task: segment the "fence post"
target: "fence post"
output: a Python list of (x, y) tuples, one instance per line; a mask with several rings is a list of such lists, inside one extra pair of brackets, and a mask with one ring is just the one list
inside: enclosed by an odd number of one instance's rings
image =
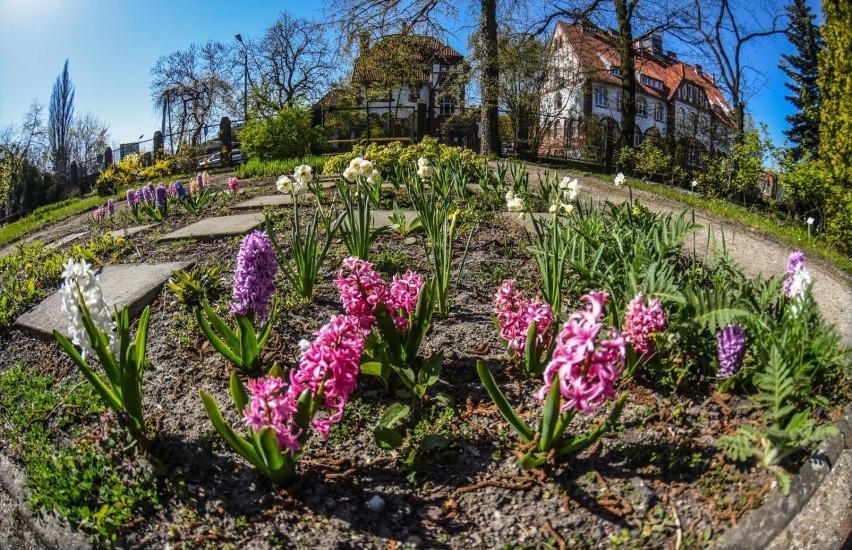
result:
[(105, 169), (113, 165), (113, 153), (112, 148), (108, 146), (104, 152), (104, 169)]
[(417, 104), (417, 130), (416, 134), (417, 138), (417, 142), (420, 142), (427, 133), (427, 106), (425, 102), (421, 100)]
[(232, 143), (232, 133), (231, 122), (228, 116), (223, 116), (220, 120), (218, 136), (220, 144), (220, 152), (223, 165), (228, 165), (231, 163)]
[(153, 138), (153, 152), (154, 160), (162, 160), (164, 153), (164, 140), (162, 132), (158, 130), (159, 131), (155, 131)]
[[(73, 191), (74, 189), (78, 189), (79, 187), (78, 166), (76, 161), (72, 161), (69, 167), (69, 190)], [(80, 189), (81, 193), (82, 195), (82, 189)]]
[(152, 153), (150, 152), (145, 152), (142, 156), (142, 163), (144, 168), (150, 167), (153, 163), (152, 157)]

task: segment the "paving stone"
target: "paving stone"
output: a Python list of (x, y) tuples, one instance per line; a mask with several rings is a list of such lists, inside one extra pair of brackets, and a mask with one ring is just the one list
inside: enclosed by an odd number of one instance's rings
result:
[(60, 247), (88, 234), (90, 231), (83, 231), (81, 232), (76, 232), (62, 237), (46, 245), (46, 248), (53, 249)]
[(115, 238), (126, 238), (144, 231), (157, 226), (158, 224), (146, 224), (148, 225), (143, 225), (126, 228), (112, 231), (111, 235)]
[[(174, 262), (157, 264), (132, 264), (112, 265), (104, 267), (99, 279), (105, 301), (110, 307), (115, 306), (120, 309), (126, 305), (130, 308), (131, 315), (138, 315), (156, 296), (165, 282), (175, 271), (188, 268), (192, 262)], [(52, 338), (52, 330), (58, 330), (65, 335), (67, 328), (67, 318), (61, 310), (61, 301), (58, 292), (54, 292), (35, 307), (17, 318), (16, 325), (39, 337)]]
[(281, 194), (269, 195), (259, 196), (233, 206), (232, 209), (238, 210), (262, 208), (266, 206), (284, 206), (293, 204), (293, 200), (291, 195)]
[(244, 214), (207, 218), (195, 223), (172, 232), (160, 238), (159, 241), (165, 241), (187, 239), (195, 239), (201, 241), (215, 240), (244, 234), (260, 226), (264, 221), (264, 215), (259, 213)]
[[(391, 225), (390, 216), (394, 214), (393, 210), (372, 210), (373, 224), (374, 226), (378, 227), (386, 225)], [(408, 210), (401, 211), (405, 218), (407, 224), (409, 223), (418, 215), (416, 211)]]

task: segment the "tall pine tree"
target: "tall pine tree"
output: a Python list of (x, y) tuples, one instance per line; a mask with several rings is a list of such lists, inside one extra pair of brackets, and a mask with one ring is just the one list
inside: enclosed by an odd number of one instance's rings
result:
[(797, 161), (807, 156), (814, 158), (818, 156), (821, 95), (817, 84), (819, 52), (824, 48), (824, 42), (818, 27), (814, 22), (815, 16), (805, 0), (794, 0), (786, 8), (790, 21), (790, 25), (786, 33), (788, 40), (797, 49), (797, 54), (783, 54), (779, 67), (791, 80), (784, 84), (793, 94), (784, 97), (798, 110), (785, 118), (791, 126), (784, 133), (792, 144), (791, 153), (793, 160)]

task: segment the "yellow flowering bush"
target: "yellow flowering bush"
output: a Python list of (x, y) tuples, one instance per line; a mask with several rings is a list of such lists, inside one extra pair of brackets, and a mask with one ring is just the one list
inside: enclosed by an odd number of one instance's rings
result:
[(481, 164), (481, 157), (471, 150), (438, 143), (434, 138), (426, 136), (420, 143), (406, 146), (402, 142), (394, 141), (386, 145), (371, 143), (366, 146), (355, 146), (351, 152), (330, 157), (323, 168), (323, 174), (341, 174), (353, 158), (360, 156), (370, 160), (378, 171), (383, 174), (390, 174), (396, 165), (414, 165), (421, 156), (428, 159), (431, 164), (454, 162), (460, 160), (465, 168), (472, 171)]

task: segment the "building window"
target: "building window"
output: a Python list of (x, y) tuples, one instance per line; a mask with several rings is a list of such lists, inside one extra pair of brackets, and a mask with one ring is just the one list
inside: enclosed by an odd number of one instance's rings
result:
[(663, 82), (643, 74), (640, 74), (640, 83), (653, 88), (661, 90), (663, 89)]
[(454, 113), (456, 108), (456, 103), (455, 98), (451, 97), (442, 97), (439, 104), (439, 115), (450, 115)]
[(616, 108), (620, 108), (623, 102), (623, 92), (619, 90), (620, 91), (617, 91), (615, 95), (616, 101)]
[(654, 116), (655, 120), (659, 121), (663, 121), (664, 119), (664, 112), (663, 108), (662, 103), (658, 102), (654, 102)]
[(634, 134), (633, 143), (634, 147), (639, 147), (644, 139), (644, 136), (640, 128), (637, 126), (634, 130)]
[(412, 102), (416, 102), (418, 98), (418, 92), (417, 88), (413, 86), (409, 86), (408, 88), (409, 94), (409, 101)]
[(620, 68), (616, 67), (612, 67), (609, 72), (614, 76), (618, 78), (621, 78), (622, 74)]
[(554, 97), (554, 104), (555, 110), (557, 114), (561, 111), (563, 106), (562, 103), (562, 96), (560, 92), (556, 92), (555, 96)]
[(594, 104), (599, 107), (608, 107), (609, 105), (608, 96), (604, 87), (600, 85), (594, 87), (593, 95), (594, 97)]
[(687, 156), (686, 161), (689, 166), (696, 167), (700, 165), (700, 148), (691, 145), (687, 147)]
[(561, 126), (561, 121), (557, 119), (555, 122), (554, 135), (555, 138), (560, 138), (562, 137)]
[(643, 97), (638, 97), (636, 103), (637, 111), (637, 115), (641, 117), (647, 117), (647, 100)]

